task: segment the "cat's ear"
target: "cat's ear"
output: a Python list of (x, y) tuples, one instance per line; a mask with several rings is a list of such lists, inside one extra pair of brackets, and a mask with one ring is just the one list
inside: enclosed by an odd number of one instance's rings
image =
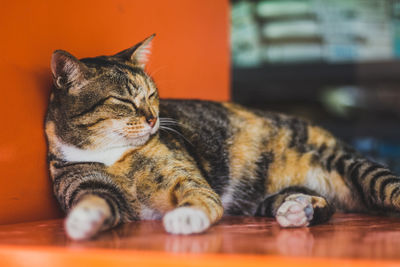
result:
[(76, 85), (84, 80), (84, 74), (86, 71), (87, 67), (75, 57), (69, 53), (65, 51), (61, 50), (57, 50), (53, 52), (51, 60), (51, 69), (54, 83), (57, 88), (65, 88), (69, 86), (74, 84)]
[(113, 56), (115, 57), (131, 63), (137, 65), (143, 69), (148, 61), (148, 57), (151, 52), (152, 43), (152, 39), (156, 36), (153, 34), (141, 42), (137, 44), (132, 47), (122, 51)]

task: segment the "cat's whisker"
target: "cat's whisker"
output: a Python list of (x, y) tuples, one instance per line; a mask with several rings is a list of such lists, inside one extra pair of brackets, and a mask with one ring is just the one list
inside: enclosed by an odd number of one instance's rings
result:
[(185, 129), (190, 132), (192, 132), (192, 128), (191, 128), (188, 126), (175, 124), (173, 125), (169, 125), (167, 124), (162, 126), (172, 127), (176, 126), (174, 127), (179, 126), (181, 128)]
[(170, 120), (164, 120), (160, 121), (160, 123), (180, 123), (178, 121)]
[(177, 134), (181, 137), (187, 142), (191, 145), (193, 146), (193, 144), (182, 134), (176, 130), (172, 128), (164, 126), (161, 126), (160, 124), (160, 130), (163, 130), (167, 132), (170, 131)]
[(160, 118), (160, 126), (172, 126), (176, 125), (187, 129), (190, 130), (192, 129), (188, 126), (180, 122), (179, 121), (172, 118)]
[(162, 121), (164, 120), (168, 120), (179, 121), (177, 119), (166, 117), (160, 117), (158, 118)]
[(168, 123), (181, 124), (184, 125), (178, 121), (170, 120), (171, 121), (166, 121), (162, 120), (164, 121), (160, 121), (160, 123)]

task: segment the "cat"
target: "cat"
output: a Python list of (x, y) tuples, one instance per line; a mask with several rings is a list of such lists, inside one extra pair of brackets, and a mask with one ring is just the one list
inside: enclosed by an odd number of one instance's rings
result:
[(48, 165), (56, 197), (67, 216), (65, 220), (66, 233), (71, 239), (82, 240), (94, 237), (99, 233), (123, 223), (139, 220), (162, 219), (166, 232), (174, 234), (190, 234), (204, 232), (224, 215), (264, 216), (275, 217), (281, 227), (304, 227), (326, 222), (337, 208), (343, 211), (396, 213), (400, 211), (400, 179), (384, 166), (367, 159), (320, 127), (301, 119), (281, 114), (247, 109), (235, 103), (192, 100), (160, 100), (156, 85), (145, 69), (154, 34), (134, 46), (112, 56), (78, 59), (65, 51), (57, 50), (52, 54), (51, 67), (54, 83), (45, 120), (45, 130), (48, 146)]

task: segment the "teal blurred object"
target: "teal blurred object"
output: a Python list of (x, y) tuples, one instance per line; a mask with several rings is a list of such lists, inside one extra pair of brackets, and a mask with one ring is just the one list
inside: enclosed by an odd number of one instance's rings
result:
[(264, 64), (277, 63), (308, 62), (312, 61), (327, 62), (363, 62), (388, 60), (400, 57), (400, 3), (396, 0), (262, 0), (248, 1), (232, 1), (232, 54), (234, 66), (243, 67), (252, 67)]
[(355, 138), (352, 142), (353, 147), (364, 155), (375, 161), (387, 166), (397, 174), (400, 174), (400, 141), (393, 141), (383, 140), (371, 137), (358, 137), (360, 138)]
[(394, 52), (396, 57), (399, 58), (400, 58), (400, 1), (396, 1), (398, 2), (394, 2), (393, 7), (393, 32)]

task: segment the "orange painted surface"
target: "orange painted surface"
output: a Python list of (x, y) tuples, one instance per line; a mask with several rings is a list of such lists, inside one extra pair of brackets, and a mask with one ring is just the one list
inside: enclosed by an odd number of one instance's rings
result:
[(166, 234), (160, 221), (142, 221), (129, 223), (102, 234), (94, 240), (79, 242), (70, 240), (64, 235), (62, 220), (56, 220), (0, 226), (0, 266), (10, 267), (17, 266), (47, 267), (60, 266), (200, 266), (206, 267), (217, 266), (241, 267), (246, 266), (288, 266), (292, 267), (357, 266), (363, 267), (376, 266), (400, 266), (400, 219), (383, 217), (351, 214), (335, 214), (332, 220), (325, 224), (309, 228), (281, 229), (273, 218), (227, 217), (203, 234), (184, 236)]
[(0, 262), (1, 266), (14, 267), (51, 267), (55, 266), (60, 267), (85, 267), (90, 266), (103, 267), (110, 266), (127, 267), (136, 266), (159, 267), (178, 267), (182, 266), (201, 267), (219, 267), (223, 266), (236, 267), (311, 267), (347, 267), (351, 266), (356, 267), (391, 267), (400, 266), (400, 263), (395, 261), (372, 261), (352, 259), (289, 258), (261, 255), (235, 255), (213, 254), (204, 255), (186, 254), (173, 254), (135, 251), (111, 251), (103, 250), (67, 251), (62, 249), (48, 248), (28, 248), (0, 247)]
[(154, 41), (153, 54), (150, 59), (149, 70), (154, 76), (162, 97), (171, 97), (225, 100), (229, 99), (228, 5), (228, 0), (161, 0), (143, 1), (121, 0), (94, 0), (86, 1), (74, 0), (62, 1), (39, 0), (35, 1), (3, 1), (0, 10), (0, 79), (1, 83), (0, 112), (1, 129), (0, 134), (0, 224), (51, 218), (62, 216), (52, 195), (45, 160), (45, 144), (42, 125), (50, 86), (49, 62), (52, 51), (56, 49), (64, 49), (79, 57), (87, 57), (114, 53), (129, 47), (153, 33), (158, 34)]

